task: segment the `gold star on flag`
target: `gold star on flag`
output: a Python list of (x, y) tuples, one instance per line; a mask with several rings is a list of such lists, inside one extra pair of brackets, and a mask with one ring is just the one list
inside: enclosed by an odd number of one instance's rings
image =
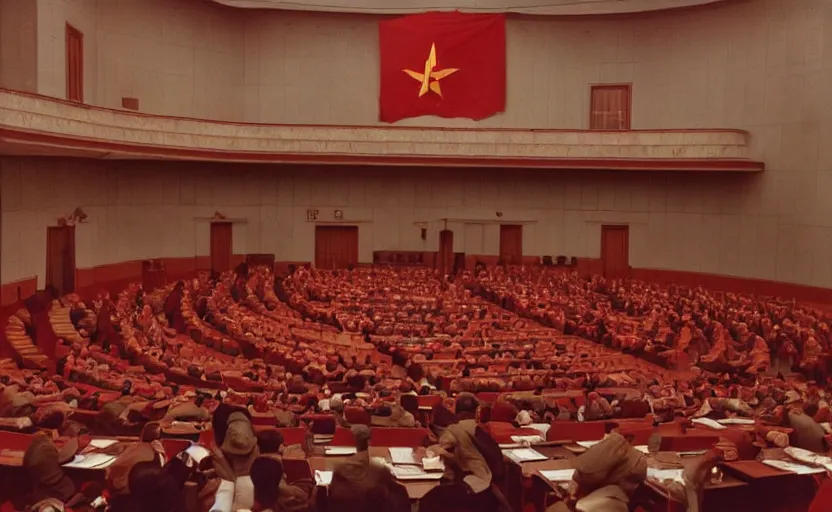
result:
[(408, 75), (421, 83), (421, 87), (419, 93), (419, 97), (424, 96), (429, 90), (432, 91), (441, 97), (442, 95), (439, 80), (447, 77), (458, 71), (458, 68), (449, 68), (441, 70), (435, 70), (437, 64), (435, 44), (432, 43), (430, 53), (424, 65), (424, 73), (420, 73), (407, 69), (402, 70)]

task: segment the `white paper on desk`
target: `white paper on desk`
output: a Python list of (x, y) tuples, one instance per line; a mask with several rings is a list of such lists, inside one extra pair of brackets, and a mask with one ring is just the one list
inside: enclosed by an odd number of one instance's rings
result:
[(637, 445), (633, 446), (633, 448), (642, 453), (647, 454), (649, 453), (649, 450), (647, 445)]
[(537, 435), (524, 435), (520, 436), (511, 436), (512, 441), (515, 443), (522, 443), (526, 442), (530, 444), (539, 443), (543, 442), (545, 440), (541, 436)]
[(414, 457), (414, 452), (412, 448), (402, 447), (389, 447), (388, 449), (390, 454), (391, 462), (394, 464), (399, 464), (416, 465), (417, 463)]
[(422, 469), (425, 471), (445, 471), (445, 465), (440, 456), (430, 457), (430, 458), (426, 457), (422, 459)]
[(113, 439), (92, 439), (88, 445), (99, 449), (103, 449), (118, 443), (120, 441)]
[(790, 462), (778, 460), (762, 460), (763, 463), (772, 467), (785, 471), (801, 475), (819, 473), (823, 473), (827, 470), (824, 468), (812, 467)]
[(417, 466), (391, 466), (390, 469), (395, 477), (400, 480), (438, 480), (443, 477), (443, 473), (431, 472), (426, 472)]
[(357, 453), (356, 447), (337, 447), (329, 446), (325, 448), (325, 454), (329, 456), (339, 456), (352, 455)]
[(314, 474), (316, 485), (321, 486), (327, 486), (331, 484), (333, 476), (333, 471), (326, 471), (316, 470)]
[(97, 453), (84, 455), (76, 455), (74, 460), (62, 466), (69, 468), (94, 469), (98, 469), (108, 467), (115, 460), (115, 456)]
[(503, 450), (504, 455), (518, 462), (528, 462), (548, 460), (549, 458), (533, 449), (511, 449), (509, 450)]
[(743, 418), (735, 417), (733, 418), (729, 418), (721, 419), (717, 420), (718, 423), (724, 425), (751, 425), (755, 424), (755, 420), (748, 418)]
[(575, 472), (575, 468), (570, 469), (550, 470), (541, 470), (540, 473), (543, 477), (550, 481), (555, 482), (567, 482), (571, 481)]
[(313, 443), (316, 444), (325, 444), (333, 440), (334, 435), (317, 435), (317, 434), (313, 436)]
[(661, 482), (669, 480), (681, 483), (684, 483), (683, 473), (683, 469), (660, 469), (647, 467), (647, 478)]
[(527, 426), (530, 428), (532, 428), (540, 432), (541, 437), (545, 439), (548, 432), (552, 424), (546, 423), (534, 423)]
[(205, 458), (210, 455), (209, 450), (202, 446), (198, 445), (192, 445), (184, 451), (198, 464)]
[(595, 440), (593, 441), (579, 441), (575, 443), (578, 444), (578, 445), (587, 449), (601, 442), (601, 440)]
[(692, 420), (692, 423), (699, 424), (714, 429), (719, 430), (726, 429), (727, 427), (709, 418), (696, 418)]

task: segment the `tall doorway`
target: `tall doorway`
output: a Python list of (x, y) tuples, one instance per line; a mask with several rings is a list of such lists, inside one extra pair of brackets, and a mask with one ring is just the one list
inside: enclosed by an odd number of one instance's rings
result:
[(74, 292), (75, 288), (76, 263), (75, 256), (75, 231), (74, 226), (48, 226), (47, 231), (47, 253), (45, 286), (54, 288), (60, 296)]
[(522, 225), (516, 225), (502, 224), (500, 227), (500, 262), (503, 264), (522, 264)]
[(629, 276), (629, 227), (618, 225), (613, 226), (605, 225), (602, 229), (601, 253), (604, 275), (607, 278), (620, 278)]
[(346, 268), (358, 264), (358, 226), (315, 226), (315, 264), (317, 268), (329, 270), (339, 268)]
[(211, 222), (210, 241), (210, 249), (211, 269), (213, 273), (218, 274), (230, 270), (232, 262), (232, 241), (233, 231), (231, 222)]
[(439, 232), (438, 268), (441, 275), (449, 274), (453, 272), (454, 266), (453, 239), (453, 231), (445, 229)]

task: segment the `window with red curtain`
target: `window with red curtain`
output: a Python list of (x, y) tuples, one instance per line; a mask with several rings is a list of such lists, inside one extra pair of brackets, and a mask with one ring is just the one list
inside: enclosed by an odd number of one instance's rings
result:
[(67, 99), (71, 101), (84, 102), (83, 93), (83, 33), (68, 24), (66, 26), (66, 70), (67, 92)]
[(591, 87), (590, 116), (590, 130), (629, 130), (631, 126), (631, 85), (596, 85)]
[(522, 264), (522, 225), (500, 225), (500, 261), (505, 264)]

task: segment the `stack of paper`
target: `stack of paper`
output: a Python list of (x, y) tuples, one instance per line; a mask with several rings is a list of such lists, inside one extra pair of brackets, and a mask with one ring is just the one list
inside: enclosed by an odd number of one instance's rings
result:
[(558, 470), (541, 470), (540, 473), (543, 477), (550, 481), (555, 482), (566, 482), (571, 481), (575, 473), (575, 469), (562, 469)]
[(393, 447), (388, 448), (390, 455), (392, 464), (397, 464), (414, 465), (418, 464), (414, 456), (413, 448)]
[(325, 449), (325, 455), (330, 456), (343, 456), (352, 455), (357, 453), (357, 449), (354, 447), (340, 447), (326, 446)]
[(438, 480), (443, 477), (443, 473), (437, 472), (427, 472), (416, 466), (391, 466), (390, 469), (395, 477), (400, 480)]
[(755, 420), (748, 418), (741, 418), (735, 417), (733, 418), (729, 418), (721, 419), (717, 420), (718, 423), (724, 425), (751, 425), (755, 424)]
[(422, 459), (422, 466), (423, 470), (428, 471), (444, 471), (445, 469), (444, 463), (439, 456), (431, 457), (430, 458), (426, 457)]
[(728, 428), (721, 424), (716, 421), (709, 418), (694, 418), (691, 423), (693, 423), (709, 427), (710, 428), (719, 430)]
[(646, 445), (634, 445), (633, 448), (645, 454), (648, 454), (649, 452), (648, 446)]
[(661, 482), (669, 480), (675, 481), (680, 483), (684, 483), (683, 474), (683, 469), (660, 469), (647, 467), (647, 478)]
[(185, 450), (194, 461), (198, 464), (205, 458), (211, 454), (205, 447), (198, 445), (194, 444)]
[(823, 468), (806, 466), (801, 464), (778, 460), (764, 460), (763, 463), (775, 468), (785, 471), (801, 475), (819, 473), (823, 473), (827, 470)]
[(519, 463), (548, 460), (549, 458), (533, 449), (510, 449), (508, 450), (503, 450), (503, 454)]
[(523, 436), (511, 436), (512, 441), (515, 443), (527, 443), (531, 444), (544, 442), (544, 439), (539, 435), (525, 435)]
[(315, 479), (316, 485), (321, 486), (327, 486), (331, 484), (333, 476), (333, 471), (327, 471), (315, 470)]
[(115, 456), (97, 453), (85, 455), (76, 455), (73, 461), (64, 464), (64, 467), (86, 469), (97, 469), (106, 468), (114, 462)]
[(89, 446), (100, 449), (103, 449), (118, 443), (120, 441), (113, 439), (92, 439), (89, 444)]
[(593, 441), (578, 441), (576, 444), (585, 448), (589, 448), (601, 442), (601, 440), (595, 440)]

